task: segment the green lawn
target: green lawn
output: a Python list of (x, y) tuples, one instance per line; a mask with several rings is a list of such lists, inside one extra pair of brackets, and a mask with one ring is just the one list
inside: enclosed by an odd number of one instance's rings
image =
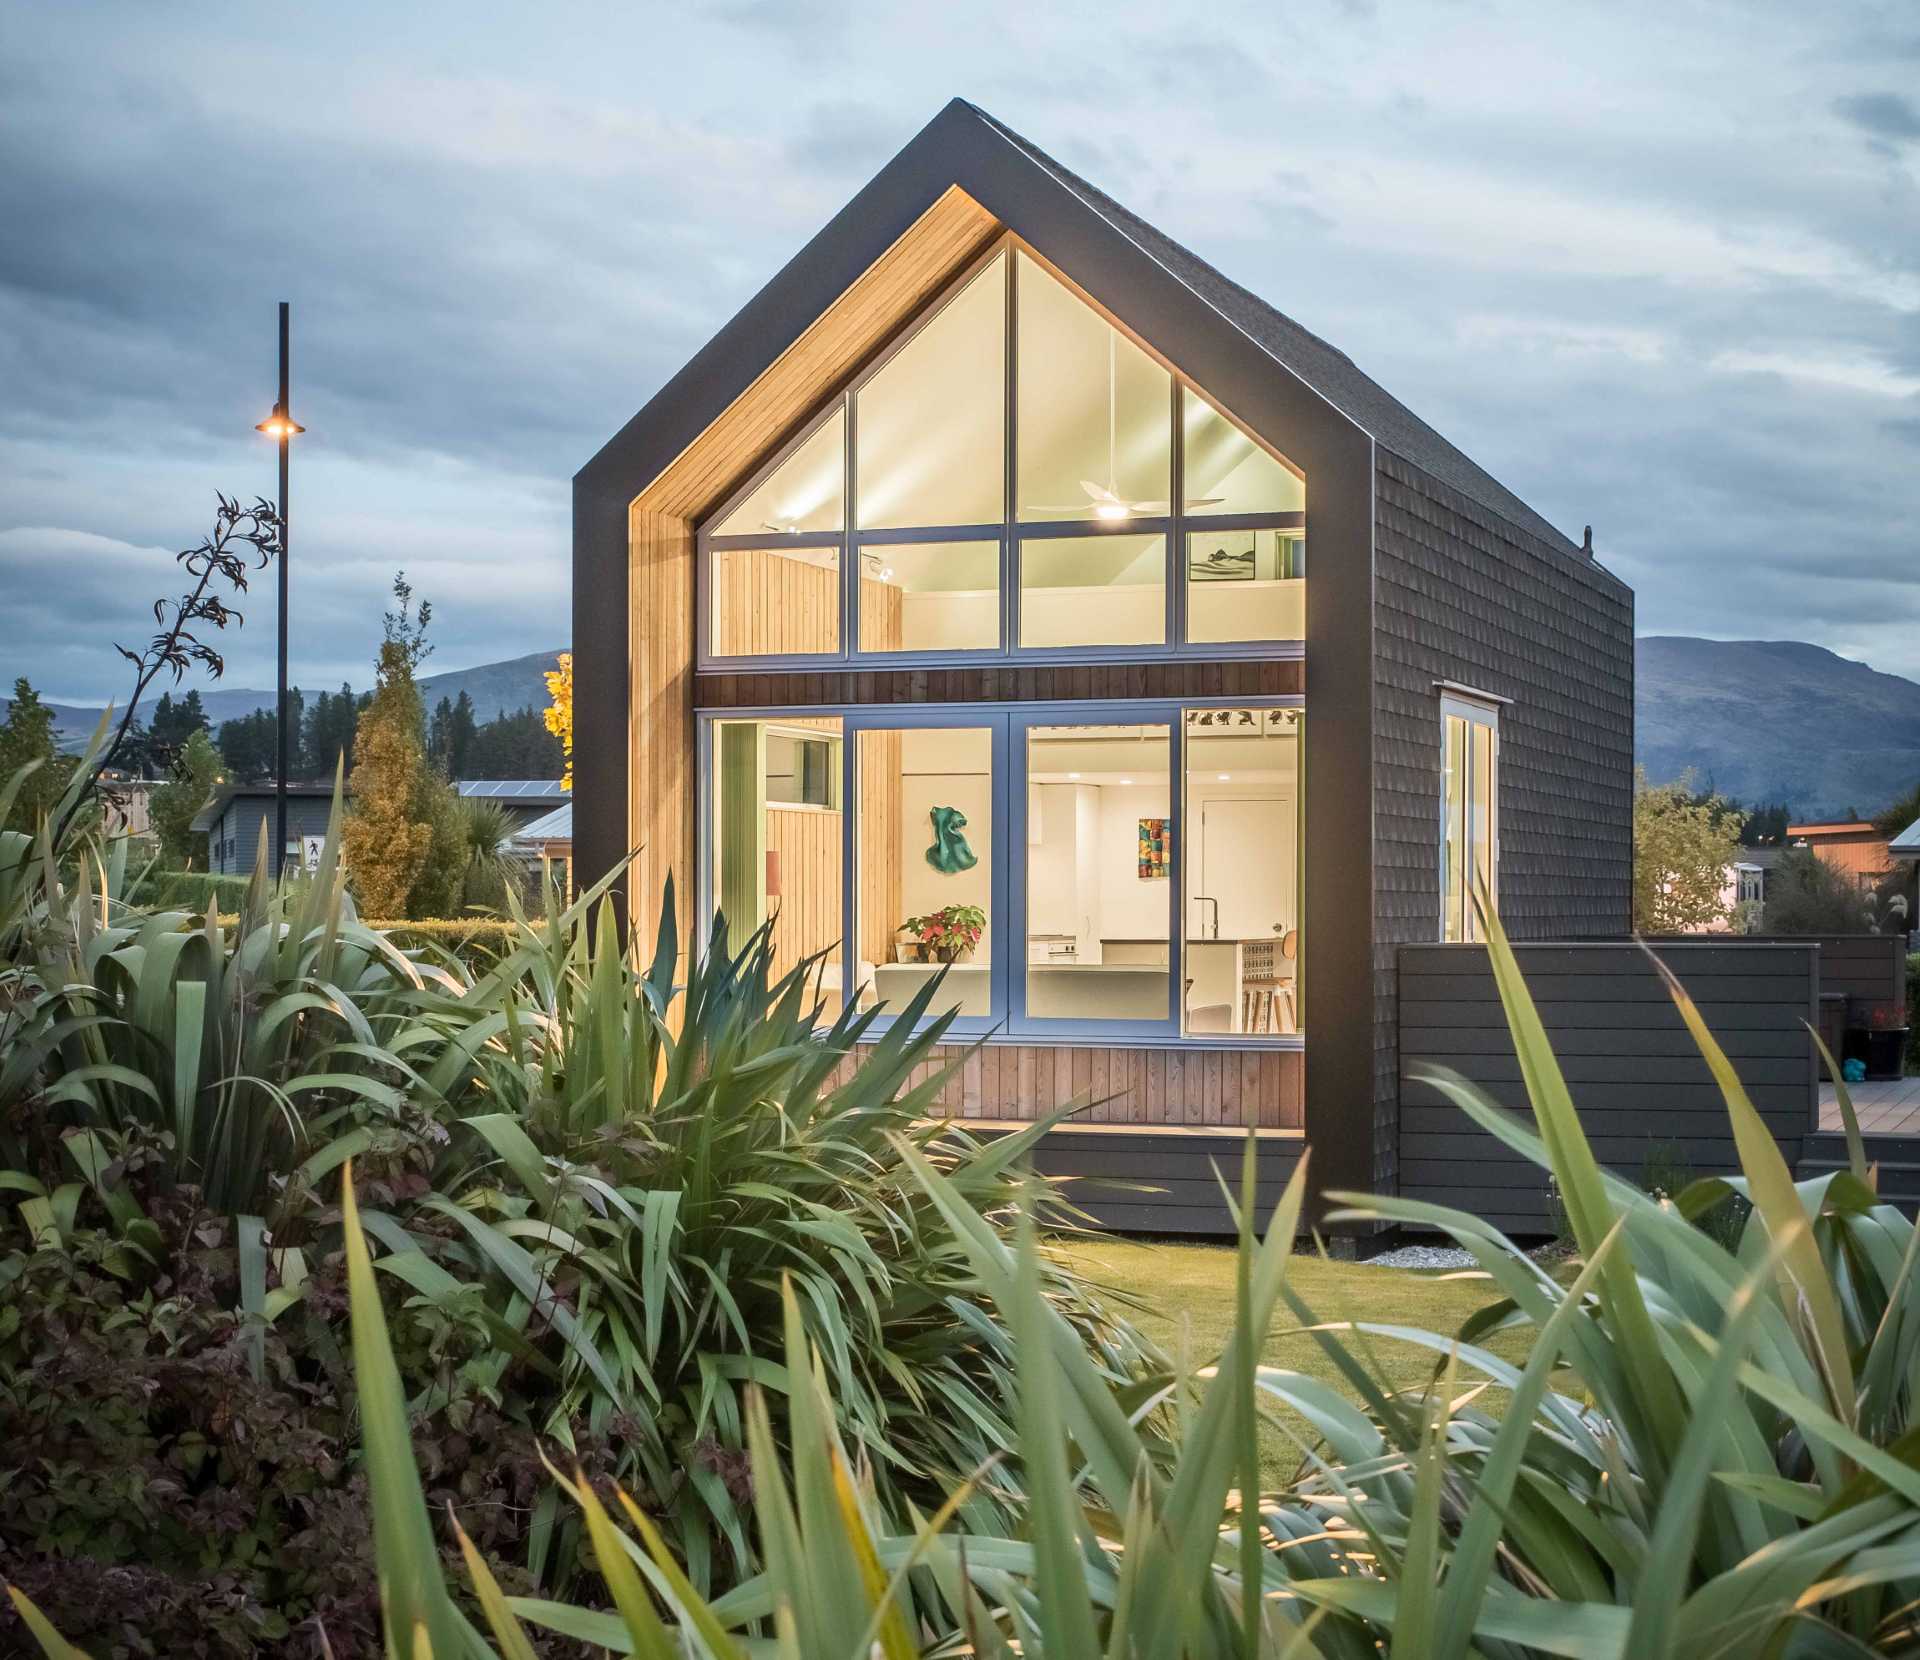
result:
[[(1231, 1246), (1151, 1243), (1106, 1239), (1068, 1246), (1067, 1254), (1094, 1282), (1139, 1296), (1151, 1310), (1133, 1317), (1169, 1354), (1203, 1364), (1218, 1355), (1233, 1324), (1236, 1258)], [(1401, 1270), (1322, 1260), (1312, 1254), (1296, 1254), (1289, 1270), (1290, 1284), (1321, 1320), (1383, 1321), (1452, 1336), (1469, 1316), (1499, 1297), (1489, 1280), (1441, 1272)], [(1262, 1353), (1267, 1363), (1319, 1377), (1353, 1395), (1312, 1336), (1303, 1333), (1283, 1303)], [(1370, 1338), (1377, 1367), (1399, 1389), (1419, 1389), (1427, 1383), (1438, 1359), (1431, 1351), (1383, 1338)], [(1270, 1433), (1264, 1461), (1269, 1482), (1285, 1479), (1298, 1460), (1278, 1431)], [(1519, 1360), (1527, 1348), (1525, 1333), (1503, 1334), (1489, 1346), (1505, 1359)], [(1497, 1413), (1503, 1396), (1491, 1391), (1484, 1403)], [(1343, 1342), (1359, 1342), (1352, 1334), (1342, 1334)], [(1462, 1373), (1462, 1385), (1475, 1380)]]

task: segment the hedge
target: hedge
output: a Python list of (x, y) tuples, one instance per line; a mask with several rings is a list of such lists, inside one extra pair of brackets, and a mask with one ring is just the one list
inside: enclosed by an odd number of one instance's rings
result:
[(136, 892), (140, 902), (154, 909), (186, 909), (203, 912), (211, 902), (222, 912), (237, 910), (247, 890), (249, 879), (241, 876), (189, 871), (168, 871), (149, 874)]

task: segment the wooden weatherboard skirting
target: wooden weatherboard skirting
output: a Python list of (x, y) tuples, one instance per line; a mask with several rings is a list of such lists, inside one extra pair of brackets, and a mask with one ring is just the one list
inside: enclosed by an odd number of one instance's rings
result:
[(1029, 1122), (1079, 1102), (1092, 1103), (1072, 1120), (1076, 1124), (1298, 1129), (1304, 1125), (1304, 1052), (1283, 1049), (1117, 1048), (1029, 1043), (992, 1043), (971, 1048), (941, 1045), (911, 1077), (916, 1086), (961, 1054), (966, 1058), (940, 1092), (937, 1104), (954, 1118)]
[[(1693, 1177), (1738, 1169), (1726, 1104), (1650, 961), (1631, 940), (1515, 945), (1515, 953), (1597, 1157), (1630, 1182), (1643, 1181), (1651, 1155), (1676, 1160)], [(1414, 944), (1398, 951), (1399, 1189), (1403, 1196), (1466, 1210), (1508, 1231), (1537, 1235), (1555, 1225), (1546, 1173), (1477, 1127), (1438, 1090), (1413, 1075), (1422, 1062), (1445, 1065), (1530, 1123), (1528, 1100), (1484, 946)], [(1816, 1007), (1821, 952), (1816, 942), (1663, 942), (1658, 954), (1693, 996), (1791, 1167), (1817, 1110), (1818, 1086), (1813, 1046), (1806, 1026)]]

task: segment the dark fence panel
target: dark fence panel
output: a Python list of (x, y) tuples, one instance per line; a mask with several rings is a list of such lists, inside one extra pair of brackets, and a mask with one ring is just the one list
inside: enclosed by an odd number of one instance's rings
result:
[[(1633, 942), (1607, 940), (1516, 945), (1514, 950), (1598, 1157), (1628, 1179), (1640, 1181), (1654, 1159), (1675, 1161), (1697, 1176), (1738, 1168), (1723, 1098), (1649, 960)], [(1403, 1195), (1470, 1211), (1514, 1233), (1541, 1233), (1553, 1226), (1553, 1205), (1543, 1172), (1479, 1128), (1435, 1088), (1413, 1077), (1421, 1063), (1447, 1066), (1531, 1123), (1531, 1113), (1486, 952), (1481, 946), (1433, 944), (1400, 948), (1400, 1190)], [(1791, 1165), (1817, 1113), (1818, 1085), (1814, 1051), (1805, 1023), (1815, 1019), (1823, 956), (1819, 941), (1662, 941), (1658, 952), (1693, 996)]]

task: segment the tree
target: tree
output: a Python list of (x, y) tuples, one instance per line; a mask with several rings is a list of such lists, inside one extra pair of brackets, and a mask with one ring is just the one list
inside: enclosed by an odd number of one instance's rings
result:
[(337, 694), (320, 691), (307, 718), (302, 738), (302, 766), (307, 775), (324, 781), (332, 778), (338, 765), (350, 774), (354, 764), (355, 726), (360, 713), (370, 703), (370, 694), (357, 695), (344, 683)]
[(1870, 904), (1854, 875), (1826, 861), (1810, 848), (1798, 846), (1785, 850), (1769, 874), (1763, 924), (1764, 932), (1783, 934), (1842, 934), (1868, 931), (1871, 923)]
[(174, 763), (171, 779), (152, 793), (150, 812), (162, 859), (168, 865), (188, 869), (208, 869), (207, 834), (191, 830), (193, 820), (212, 798), (224, 776), (222, 760), (204, 725), (192, 732)]
[(429, 748), (436, 762), (451, 781), (467, 777), (477, 725), (473, 703), (469, 693), (462, 689), (457, 700), (441, 699), (434, 712)]
[(237, 781), (257, 782), (274, 776), (277, 756), (277, 728), (273, 711), (263, 709), (222, 723), (218, 735), (218, 748), (227, 769)]
[(392, 585), (398, 608), (385, 614), (374, 696), (357, 721), (350, 791), (353, 802), (341, 832), (348, 874), (365, 914), (375, 918), (398, 918), (430, 913), (450, 906), (462, 861), (450, 787), (435, 773), (426, 755), (423, 708), (416, 681), (416, 667), (432, 649), (424, 637), (432, 609), (425, 601), (413, 612), (413, 591), (401, 571)]
[(25, 678), (17, 678), (5, 722), (0, 724), (0, 788), (27, 765), (36, 765), (36, 770), (24, 780), (0, 829), (35, 832), (43, 815), (51, 812), (61, 799), (76, 766), (75, 759), (60, 756), (54, 732), (54, 715)]
[(1737, 855), (1742, 820), (1737, 808), (1722, 797), (1697, 795), (1691, 774), (1657, 787), (1648, 783), (1643, 769), (1635, 769), (1633, 918), (1636, 931), (1653, 934), (1699, 931), (1727, 920), (1730, 910), (1726, 889), (1728, 872)]
[(544, 718), (532, 706), (498, 716), (478, 728), (471, 748), (467, 776), (478, 778), (553, 778), (561, 776), (565, 763), (560, 741), (548, 729)]
[(1920, 780), (1916, 782), (1873, 819), (1874, 826), (1887, 839), (1892, 840), (1920, 819)]
[(559, 653), (557, 669), (545, 672), (545, 680), (553, 701), (544, 712), (546, 729), (560, 740), (565, 766), (561, 788), (571, 791), (572, 782), (573, 732), (573, 661), (571, 652)]
[(1741, 844), (1748, 847), (1777, 846), (1784, 842), (1787, 828), (1793, 818), (1788, 806), (1782, 803), (1756, 804), (1747, 812), (1741, 833)]

